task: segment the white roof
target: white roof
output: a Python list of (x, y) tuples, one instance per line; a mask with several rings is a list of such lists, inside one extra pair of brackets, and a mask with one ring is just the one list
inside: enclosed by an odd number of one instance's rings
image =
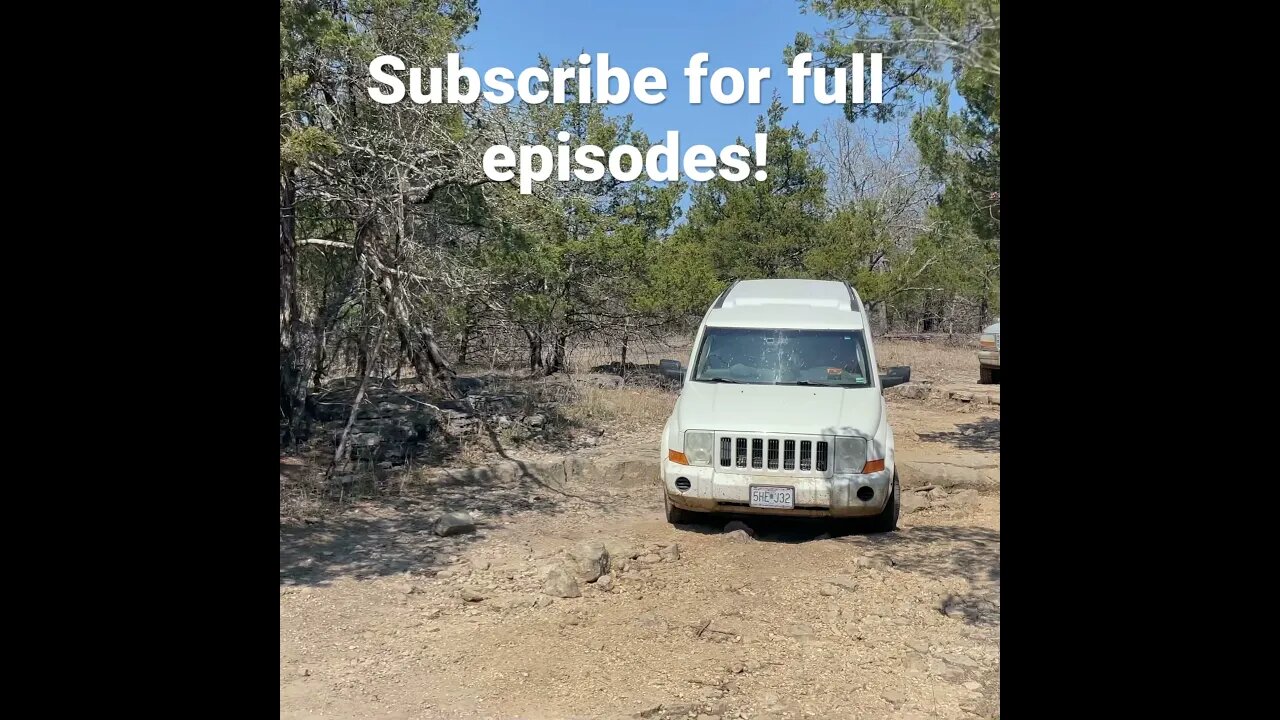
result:
[(832, 281), (787, 279), (744, 280), (735, 284), (723, 298), (707, 314), (706, 325), (722, 327), (818, 329), (864, 329), (863, 318), (853, 307), (850, 291), (844, 283)]
[(721, 310), (739, 307), (769, 305), (796, 305), (814, 308), (830, 308), (848, 311), (852, 309), (850, 292), (844, 283), (832, 281), (784, 279), (743, 280), (733, 285), (721, 304)]

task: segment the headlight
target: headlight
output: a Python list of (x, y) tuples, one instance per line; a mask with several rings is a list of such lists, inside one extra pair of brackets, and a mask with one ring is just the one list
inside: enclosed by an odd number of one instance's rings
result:
[(685, 435), (685, 453), (690, 465), (707, 466), (711, 465), (713, 445), (713, 433), (702, 431), (688, 431)]
[(834, 459), (833, 466), (834, 472), (839, 474), (862, 473), (866, 461), (866, 439), (858, 437), (836, 437), (834, 441)]
[(996, 337), (991, 334), (985, 334), (980, 336), (980, 347), (985, 350), (996, 350), (997, 346)]

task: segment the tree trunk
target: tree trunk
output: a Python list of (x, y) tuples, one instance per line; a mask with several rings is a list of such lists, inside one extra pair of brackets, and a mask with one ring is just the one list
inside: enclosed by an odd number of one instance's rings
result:
[[(360, 381), (347, 422), (337, 445), (334, 458), (329, 470), (330, 476), (338, 467), (344, 467), (346, 463), (346, 454), (350, 432), (358, 415), (367, 387), (369, 376), (368, 370), (379, 353), (385, 332), (379, 327), (378, 332), (378, 338), (371, 352), (363, 352), (365, 372), (360, 376)], [(361, 346), (367, 347), (367, 340), (362, 336)]]
[(550, 375), (566, 371), (566, 356), (568, 336), (562, 334), (557, 337), (553, 345), (551, 356), (545, 367), (545, 375)]
[(472, 332), (469, 322), (464, 328), (460, 340), (459, 356), (457, 362), (460, 367), (466, 364)]
[(627, 360), (629, 337), (624, 334), (621, 346), (621, 357), (620, 374), (623, 380), (625, 381), (627, 370)]
[(527, 328), (522, 328), (526, 336), (529, 348), (529, 356), (530, 372), (537, 372), (542, 366), (542, 345), (541, 336), (531, 331)]
[(280, 182), (279, 261), (280, 307), (279, 320), (280, 372), (280, 411), (284, 424), (281, 441), (285, 445), (294, 444), (303, 439), (306, 432), (303, 408), (306, 392), (306, 363), (299, 345), (299, 311), (297, 287), (296, 240), (296, 186), (291, 167), (282, 170)]
[(401, 341), (409, 350), (409, 360), (418, 373), (420, 382), (429, 387), (438, 387), (437, 378), (454, 374), (453, 370), (445, 359), (435, 339), (433, 329), (427, 324), (414, 325), (407, 306), (393, 284), (389, 275), (383, 275), (382, 286)]
[(323, 322), (318, 322), (314, 330), (314, 346), (315, 360), (313, 369), (311, 386), (313, 392), (317, 393), (321, 391), (323, 378), (328, 360), (326, 350), (326, 338), (327, 332)]

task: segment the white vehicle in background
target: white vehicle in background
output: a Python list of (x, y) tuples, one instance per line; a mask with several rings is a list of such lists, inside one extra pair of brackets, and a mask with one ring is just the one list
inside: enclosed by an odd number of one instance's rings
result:
[[(735, 282), (708, 310), (695, 338), (690, 366), (684, 369), (680, 396), (664, 429), (660, 449), (660, 476), (668, 522), (679, 523), (695, 519), (698, 513), (713, 512), (868, 519), (873, 531), (894, 531), (900, 512), (900, 489), (895, 467), (894, 442), (882, 389), (909, 381), (909, 367), (890, 368), (886, 375), (878, 375), (875, 352), (862, 301), (848, 284), (831, 281), (770, 279)], [(678, 368), (676, 361), (663, 361), (664, 368)]]
[(978, 352), (980, 383), (985, 384), (999, 383), (1000, 359), (1000, 323), (998, 317), (996, 322), (983, 329), (980, 339), (980, 348)]

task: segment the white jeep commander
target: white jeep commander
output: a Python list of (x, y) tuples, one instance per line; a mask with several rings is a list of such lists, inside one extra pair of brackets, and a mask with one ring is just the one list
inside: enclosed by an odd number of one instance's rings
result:
[[(674, 523), (690, 522), (699, 512), (714, 512), (869, 519), (872, 531), (894, 531), (899, 515), (900, 495), (894, 457), (894, 440), (881, 390), (910, 380), (910, 367), (890, 368), (886, 375), (879, 375), (863, 303), (849, 284), (831, 281), (769, 279), (736, 282), (715, 301), (698, 329), (689, 366), (683, 369), (683, 389), (662, 434), (660, 464), (667, 520)], [(663, 360), (663, 368), (680, 371), (678, 363)]]

